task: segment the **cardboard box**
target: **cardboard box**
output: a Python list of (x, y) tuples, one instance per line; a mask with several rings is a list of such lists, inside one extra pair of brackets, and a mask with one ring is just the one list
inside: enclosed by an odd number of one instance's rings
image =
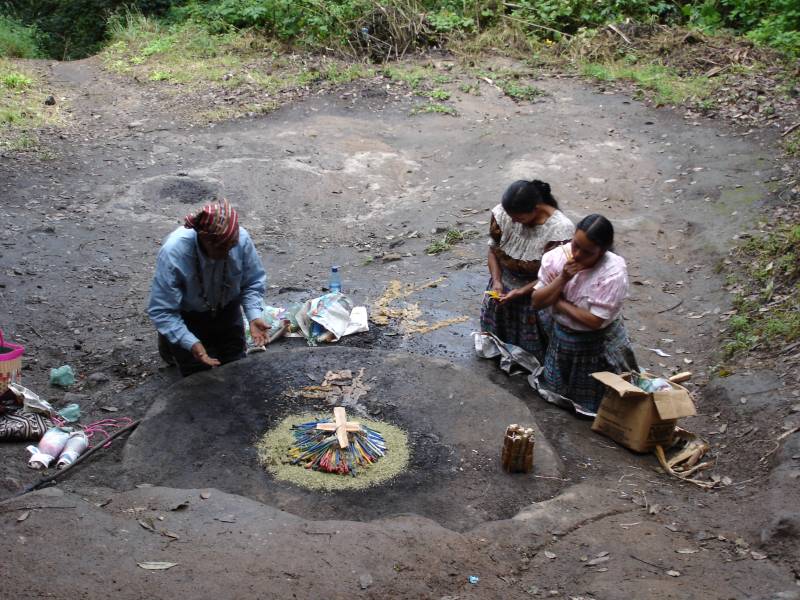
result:
[(688, 390), (676, 383), (670, 382), (672, 389), (649, 393), (630, 383), (630, 373), (619, 375), (608, 372), (598, 372), (591, 375), (606, 386), (606, 391), (591, 429), (600, 433), (637, 452), (650, 452), (657, 444), (668, 448), (673, 442), (677, 418), (696, 415), (696, 409)]

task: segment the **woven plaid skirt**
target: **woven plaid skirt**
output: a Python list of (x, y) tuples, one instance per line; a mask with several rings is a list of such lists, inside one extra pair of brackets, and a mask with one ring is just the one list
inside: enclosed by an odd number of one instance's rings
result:
[(543, 378), (546, 387), (568, 398), (590, 411), (596, 412), (605, 391), (605, 386), (590, 375), (595, 372), (604, 371), (619, 373), (639, 370), (627, 332), (621, 318), (616, 320), (604, 329), (597, 331), (577, 331), (568, 328), (549, 318), (544, 323), (549, 329), (549, 344), (545, 355)]
[[(545, 333), (540, 323), (539, 315), (540, 311), (532, 308), (530, 295), (518, 298), (502, 305), (497, 301), (488, 296), (484, 296), (481, 312), (481, 331), (492, 333), (502, 341), (519, 347), (534, 355), (542, 363), (548, 342)], [(510, 287), (504, 285), (504, 293), (510, 292)], [(486, 290), (492, 290), (492, 284), (491, 279)]]

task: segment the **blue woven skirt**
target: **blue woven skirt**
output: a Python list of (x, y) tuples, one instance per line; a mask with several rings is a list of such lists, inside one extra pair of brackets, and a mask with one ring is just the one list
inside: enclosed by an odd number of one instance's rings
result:
[(551, 319), (544, 321), (549, 328), (549, 344), (546, 351), (544, 362), (543, 382), (546, 387), (566, 397), (590, 411), (596, 412), (605, 391), (605, 386), (590, 375), (595, 372), (606, 371), (619, 373), (639, 370), (627, 332), (621, 318), (616, 320), (604, 329), (596, 331), (578, 331), (570, 329)]
[[(502, 341), (519, 347), (534, 355), (542, 363), (547, 345), (547, 339), (540, 322), (540, 312), (532, 307), (530, 295), (502, 304), (488, 296), (484, 296), (481, 312), (481, 331), (492, 333)], [(504, 285), (504, 293), (511, 289)], [(487, 290), (492, 289), (490, 280)]]

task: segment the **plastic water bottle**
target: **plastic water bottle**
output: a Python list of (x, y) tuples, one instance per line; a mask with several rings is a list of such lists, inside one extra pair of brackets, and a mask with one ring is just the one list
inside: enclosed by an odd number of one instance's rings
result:
[(339, 266), (333, 265), (331, 269), (329, 284), (329, 288), (330, 292), (337, 292), (341, 293), (342, 289), (341, 278), (339, 270)]

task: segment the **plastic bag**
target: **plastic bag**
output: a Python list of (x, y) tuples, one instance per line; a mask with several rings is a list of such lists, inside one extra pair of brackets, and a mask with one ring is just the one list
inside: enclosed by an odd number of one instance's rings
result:
[(332, 334), (334, 340), (338, 340), (343, 336), (368, 330), (365, 307), (353, 307), (352, 301), (342, 293), (330, 293), (306, 302), (302, 309), (296, 315), (297, 323), (305, 336), (311, 341), (315, 341), (314, 328), (315, 322)]
[(79, 405), (75, 403), (71, 403), (62, 409), (58, 411), (58, 415), (62, 417), (66, 421), (72, 423), (77, 422), (80, 418), (81, 413)]
[(73, 369), (68, 365), (64, 365), (50, 370), (50, 384), (61, 387), (67, 387), (75, 383), (75, 377)]
[(8, 386), (16, 394), (23, 399), (23, 409), (29, 412), (41, 414), (48, 416), (53, 416), (55, 412), (52, 406), (46, 401), (41, 398), (30, 390), (18, 384), (12, 383)]
[(670, 384), (665, 378), (651, 378), (647, 376), (633, 374), (633, 383), (642, 390), (649, 393), (672, 389)]
[(28, 446), (27, 449), (32, 455), (28, 463), (29, 467), (38, 470), (46, 468), (61, 454), (71, 433), (70, 430), (62, 428), (52, 428), (47, 431), (39, 442), (37, 446)]

